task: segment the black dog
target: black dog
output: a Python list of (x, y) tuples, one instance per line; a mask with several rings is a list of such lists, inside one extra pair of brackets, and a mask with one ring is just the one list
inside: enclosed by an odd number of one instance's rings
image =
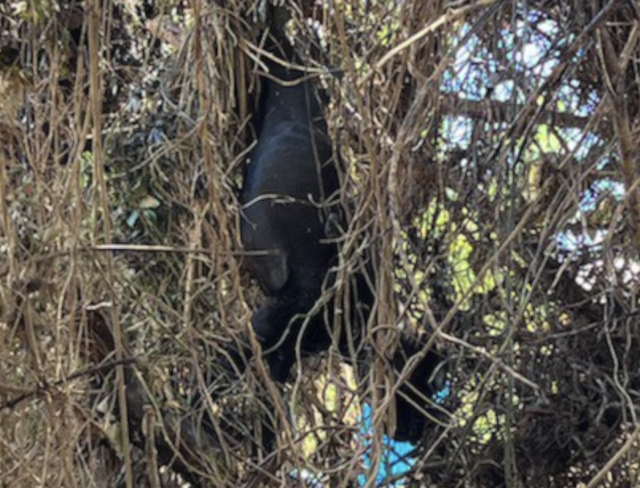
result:
[[(267, 57), (268, 75), (262, 75), (259, 109), (254, 119), (258, 139), (246, 166), (242, 194), (241, 237), (246, 253), (246, 260), (250, 271), (267, 297), (266, 302), (252, 317), (252, 326), (261, 343), (273, 379), (284, 382), (296, 357), (298, 340), (303, 353), (314, 353), (327, 349), (330, 343), (329, 325), (324, 318), (333, 316), (333, 299), (325, 310), (317, 303), (327, 285), (331, 285), (335, 279), (331, 267), (337, 264), (338, 247), (327, 239), (333, 218), (337, 217), (340, 225), (338, 202), (339, 182), (322, 107), (313, 83), (308, 75)], [(348, 306), (351, 317), (344, 317), (345, 326), (349, 327), (357, 349), (362, 352), (362, 328), (366, 323), (375, 297), (364, 271), (352, 277), (352, 297)], [(395, 439), (418, 441), (428, 420), (402, 395), (396, 395), (397, 424)], [(399, 390), (419, 405), (424, 405), (424, 396), (429, 397), (434, 393), (428, 380), (442, 358), (430, 352), (420, 363), (409, 379), (420, 395), (404, 384)], [(265, 50), (285, 63), (297, 64), (298, 60), (280, 25), (272, 31)], [(420, 349), (406, 339), (402, 339), (400, 348), (392, 360), (395, 369), (402, 369), (408, 357)], [(348, 351), (344, 330), (339, 342), (342, 352)]]
[[(241, 238), (247, 255), (248, 268), (267, 296), (267, 301), (252, 318), (252, 325), (265, 351), (274, 350), (266, 356), (274, 379), (284, 382), (295, 359), (295, 346), (306, 317), (322, 294), (323, 284), (332, 265), (336, 262), (337, 246), (326, 241), (330, 215), (336, 211), (329, 202), (336, 202), (339, 184), (326, 123), (313, 85), (305, 74), (268, 59), (269, 75), (262, 78), (261, 101), (256, 123), (259, 138), (246, 167), (242, 192)], [(329, 346), (329, 336), (320, 312), (309, 318), (302, 341), (302, 351), (316, 352)], [(290, 63), (296, 61), (292, 47), (282, 32), (276, 30), (266, 50)]]

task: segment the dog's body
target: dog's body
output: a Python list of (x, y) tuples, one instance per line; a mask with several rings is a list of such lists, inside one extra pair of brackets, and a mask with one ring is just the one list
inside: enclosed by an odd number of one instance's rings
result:
[[(306, 74), (263, 56), (270, 73), (261, 76), (261, 100), (254, 121), (258, 138), (246, 166), (242, 191), (241, 238), (245, 249), (248, 268), (266, 296), (266, 301), (252, 318), (252, 327), (261, 344), (273, 378), (279, 381), (285, 381), (298, 353), (315, 353), (327, 349), (331, 342), (331, 318), (336, 307), (333, 297), (329, 297), (329, 308), (318, 302), (326, 288), (336, 280), (331, 268), (338, 262), (338, 246), (327, 238), (335, 216), (341, 224), (338, 202), (339, 182), (326, 122), (313, 80)], [(404, 384), (396, 397), (397, 422), (395, 439), (415, 442), (420, 438), (428, 420), (411, 403), (424, 404), (423, 398), (434, 394), (427, 380), (442, 358), (434, 353), (428, 353), (408, 380), (418, 389), (418, 394)], [(358, 356), (362, 356), (364, 332), (375, 298), (369, 278), (373, 276), (371, 263), (352, 278), (351, 298), (340, 308), (349, 314), (343, 316), (343, 331), (337, 342), (343, 352), (349, 351), (349, 343), (356, 348)], [(268, 53), (282, 59), (284, 63), (297, 63), (292, 47), (280, 29), (276, 28), (265, 49)], [(404, 338), (392, 361), (396, 369), (402, 369), (408, 357), (420, 349)]]
[[(295, 358), (295, 345), (306, 314), (312, 309), (321, 295), (327, 275), (337, 256), (337, 246), (327, 240), (326, 230), (328, 215), (336, 210), (331, 208), (330, 199), (337, 202), (338, 178), (332, 155), (332, 149), (321, 107), (313, 84), (303, 72), (291, 70), (272, 60), (267, 62), (270, 74), (263, 77), (260, 108), (257, 119), (258, 141), (250, 155), (241, 196), (242, 206), (241, 235), (251, 273), (267, 296), (267, 301), (254, 316), (252, 325), (265, 351), (278, 344), (275, 355), (268, 356), (274, 377), (284, 381)], [(327, 347), (329, 335), (317, 313), (306, 327), (302, 347), (303, 351), (314, 352)], [(286, 57), (285, 62), (295, 62), (292, 48), (283, 36), (277, 36), (269, 51)]]

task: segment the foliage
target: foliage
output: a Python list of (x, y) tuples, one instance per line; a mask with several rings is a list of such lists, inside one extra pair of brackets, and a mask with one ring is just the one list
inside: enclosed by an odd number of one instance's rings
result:
[[(365, 254), (375, 259), (378, 297), (367, 346), (374, 352), (369, 374), (359, 382), (335, 351), (307, 360), (284, 389), (270, 381), (259, 359), (239, 379), (220, 366), (229, 347), (246, 339), (250, 314), (262, 298), (242, 267), (236, 196), (245, 156), (253, 140), (250, 118), (255, 102), (261, 26), (259, 4), (246, 0), (176, 2), (145, 0), (94, 2), (52, 0), (0, 3), (0, 343), (0, 479), (6, 486), (178, 486), (185, 471), (213, 486), (296, 486), (306, 481), (326, 486), (382, 485), (499, 487), (636, 486), (640, 377), (637, 308), (640, 238), (639, 119), (637, 5), (623, 1), (334, 2), (292, 2), (297, 48), (328, 94), (327, 119), (344, 164), (342, 200), (351, 223), (345, 234), (340, 266), (345, 277), (357, 270)], [(431, 401), (440, 413), (411, 457), (410, 470), (395, 478), (379, 479), (394, 413), (391, 391), (408, 371), (393, 371), (389, 359), (402, 326), (423, 336), (445, 356), (446, 393)], [(202, 451), (187, 456), (173, 441), (205, 423), (218, 435), (201, 440)], [(277, 456), (258, 455), (261, 422), (279, 422)], [(365, 401), (371, 406), (370, 431), (363, 437), (360, 411)], [(166, 458), (158, 438), (180, 453)], [(170, 464), (173, 470), (157, 471), (156, 464)]]

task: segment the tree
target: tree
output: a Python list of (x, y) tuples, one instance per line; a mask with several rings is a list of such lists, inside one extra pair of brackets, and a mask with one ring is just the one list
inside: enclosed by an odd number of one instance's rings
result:
[[(376, 307), (369, 321), (367, 376), (355, 376), (336, 351), (304, 360), (285, 387), (271, 382), (263, 361), (255, 358), (241, 375), (228, 356), (245, 341), (258, 348), (246, 326), (261, 297), (243, 269), (236, 227), (243, 155), (253, 139), (251, 125), (262, 28), (255, 4), (241, 0), (183, 5), (148, 2), (85, 3), (60, 1), (0, 5), (0, 131), (4, 141), (0, 156), (0, 246), (2, 371), (0, 478), (10, 486), (160, 483), (157, 465), (166, 465), (192, 483), (212, 486), (315, 483), (324, 486), (406, 483), (411, 486), (634, 486), (639, 385), (637, 307), (640, 237), (639, 168), (638, 164), (637, 5), (620, 0), (585, 2), (345, 2), (322, 7), (291, 1), (297, 50), (327, 91), (327, 117), (332, 138), (344, 161), (342, 201), (350, 222), (342, 246), (343, 295), (348, 296), (348, 278), (368, 255), (376, 262)], [(400, 325), (424, 336), (425, 348), (443, 354), (447, 388), (431, 402), (433, 425), (398, 477), (375, 481), (389, 453), (383, 435), (393, 430), (393, 392), (417, 363), (391, 364)], [(275, 427), (278, 450), (263, 452), (261, 433)], [(361, 408), (371, 407), (370, 430), (362, 437)]]

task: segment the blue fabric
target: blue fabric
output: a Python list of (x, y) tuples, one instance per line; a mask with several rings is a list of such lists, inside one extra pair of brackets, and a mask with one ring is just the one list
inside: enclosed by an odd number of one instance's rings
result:
[[(408, 456), (416, 446), (408, 442), (399, 442), (393, 440), (383, 435), (384, 453), (380, 465), (377, 470), (376, 475), (376, 483), (378, 486), (393, 487), (398, 487), (405, 486), (405, 480), (400, 477), (408, 473), (416, 463), (416, 458)], [(361, 428), (360, 434), (362, 437), (367, 448), (363, 457), (363, 463), (366, 469), (371, 469), (371, 463), (370, 455), (371, 447), (371, 442), (368, 438), (372, 431), (372, 413), (370, 405), (366, 403), (363, 408), (362, 415), (360, 420)], [(450, 394), (450, 387), (448, 384), (441, 390), (435, 394), (434, 398), (437, 403), (442, 404)], [(361, 487), (366, 483), (366, 475), (360, 475), (358, 480)], [(385, 480), (395, 479), (398, 481), (385, 483)]]
[[(407, 456), (415, 448), (410, 442), (397, 442), (383, 435), (384, 452), (382, 460), (376, 471), (376, 483), (380, 485), (384, 484), (385, 480), (403, 475), (410, 471), (417, 459)], [(372, 412), (369, 404), (365, 404), (363, 408), (361, 423), (361, 434), (367, 449), (363, 457), (363, 463), (366, 469), (371, 469), (371, 464), (370, 454), (371, 446), (371, 442), (368, 435), (372, 432)], [(395, 487), (404, 486), (404, 481), (400, 480), (384, 486)], [(359, 483), (362, 487), (366, 481), (365, 475), (359, 475)]]
[[(416, 446), (408, 442), (399, 442), (393, 440), (383, 435), (384, 453), (380, 464), (375, 472), (376, 480), (376, 486), (380, 487), (393, 488), (405, 486), (407, 481), (401, 477), (411, 471), (416, 462), (416, 458), (408, 456)], [(371, 450), (372, 416), (371, 406), (365, 402), (360, 420), (360, 435), (366, 448), (363, 458), (363, 465), (367, 470), (371, 469), (371, 461), (370, 454)], [(317, 476), (305, 470), (301, 473), (294, 469), (290, 474), (293, 478), (305, 480), (307, 486), (320, 488), (323, 484)], [(450, 386), (448, 385), (433, 396), (437, 403), (442, 404), (450, 394)], [(359, 486), (364, 486), (367, 478), (364, 474), (358, 476)], [(395, 482), (390, 481), (395, 478)]]

